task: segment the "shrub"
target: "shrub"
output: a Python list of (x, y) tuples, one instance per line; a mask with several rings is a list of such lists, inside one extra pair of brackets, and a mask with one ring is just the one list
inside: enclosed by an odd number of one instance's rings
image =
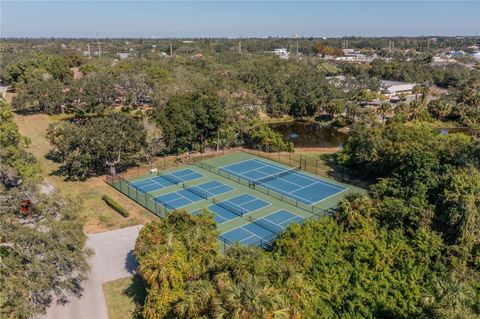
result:
[(108, 196), (104, 194), (102, 197), (102, 201), (103, 199), (106, 203), (106, 204), (119, 213), (124, 217), (129, 217), (129, 213), (118, 203), (114, 200)]

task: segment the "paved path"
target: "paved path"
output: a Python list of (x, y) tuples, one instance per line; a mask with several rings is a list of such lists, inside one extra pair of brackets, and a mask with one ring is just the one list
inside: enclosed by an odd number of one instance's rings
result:
[(83, 284), (84, 290), (82, 298), (71, 297), (66, 305), (61, 305), (53, 304), (47, 311), (46, 319), (108, 319), (108, 315), (106, 303), (103, 291), (102, 284), (109, 281), (130, 276), (134, 274), (137, 265), (133, 253), (135, 242), (141, 227), (141, 225), (116, 230), (102, 233), (88, 235), (87, 245), (95, 250), (95, 255), (90, 258), (91, 271), (88, 276), (89, 277)]

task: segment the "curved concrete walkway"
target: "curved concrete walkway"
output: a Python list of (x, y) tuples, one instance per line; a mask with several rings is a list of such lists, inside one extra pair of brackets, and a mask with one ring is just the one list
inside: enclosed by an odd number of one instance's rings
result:
[(60, 318), (71, 319), (108, 319), (107, 307), (103, 291), (102, 284), (106, 282), (131, 276), (135, 273), (137, 266), (133, 251), (138, 234), (142, 225), (135, 226), (107, 232), (88, 235), (87, 245), (95, 250), (95, 254), (90, 259), (91, 271), (88, 275), (88, 279), (83, 284), (84, 291), (81, 298), (70, 297), (68, 303), (64, 305), (53, 304), (47, 311), (46, 319), (56, 319)]

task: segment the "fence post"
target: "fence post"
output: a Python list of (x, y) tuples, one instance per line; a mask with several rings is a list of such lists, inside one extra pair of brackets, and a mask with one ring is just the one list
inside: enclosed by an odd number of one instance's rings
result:
[(316, 161), (316, 166), (315, 171), (318, 176), (318, 158)]
[(291, 154), (293, 153), (289, 152), (289, 164), (291, 167)]

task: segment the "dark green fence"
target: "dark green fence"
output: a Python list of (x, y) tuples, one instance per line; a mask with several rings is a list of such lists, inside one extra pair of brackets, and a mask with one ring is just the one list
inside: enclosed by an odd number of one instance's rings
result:
[(168, 209), (163, 205), (155, 201), (152, 195), (148, 193), (142, 191), (138, 189), (132, 184), (130, 182), (119, 176), (112, 176), (106, 175), (106, 182), (110, 185), (130, 198), (159, 217), (164, 218), (168, 215)]

